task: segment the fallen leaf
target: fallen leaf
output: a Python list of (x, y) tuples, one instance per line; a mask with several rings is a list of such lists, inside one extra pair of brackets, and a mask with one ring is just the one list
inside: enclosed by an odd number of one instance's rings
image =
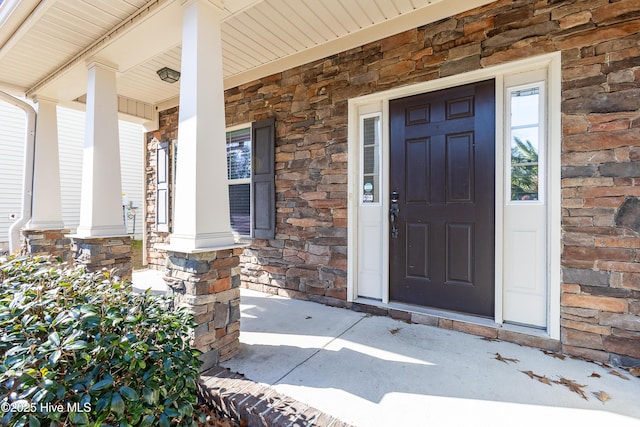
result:
[(600, 378), (601, 376), (601, 375), (595, 372), (594, 372), (589, 376), (591, 377)]
[(506, 358), (502, 356), (498, 353), (495, 353), (496, 356), (495, 359), (503, 362), (506, 364), (508, 364), (508, 362), (511, 362), (516, 363), (520, 361), (517, 359), (510, 358)]
[(640, 367), (631, 367), (629, 371), (632, 376), (636, 377), (640, 377)]
[(549, 379), (545, 376), (537, 376), (536, 378), (538, 381), (550, 386), (551, 386), (551, 383)]
[(223, 415), (218, 414), (216, 410), (212, 408), (205, 405), (202, 405), (200, 408), (201, 412), (206, 416), (206, 421), (197, 423), (198, 426), (207, 427), (247, 427), (247, 422), (242, 421), (238, 424), (234, 419), (228, 418)]
[(531, 371), (520, 371), (523, 373), (527, 375), (532, 379), (534, 379), (536, 375)]
[(599, 362), (593, 362), (601, 366), (602, 368), (609, 369), (611, 368), (611, 366), (603, 362), (597, 363)]
[(563, 360), (567, 357), (563, 355), (562, 354), (551, 351), (544, 350), (540, 350), (546, 355), (548, 355), (558, 359)]
[(388, 331), (393, 335), (397, 334), (401, 329), (402, 328), (395, 328)]
[(561, 377), (559, 381), (554, 381), (554, 383), (564, 385), (570, 389), (571, 391), (576, 393), (580, 395), (583, 399), (588, 400), (588, 398), (582, 389), (583, 388), (587, 386), (585, 385), (581, 385), (572, 380), (571, 380)]
[(499, 340), (495, 338), (485, 337), (481, 337), (481, 339), (486, 341), (493, 342), (499, 341)]
[(620, 377), (621, 378), (627, 380), (629, 380), (629, 378), (615, 370), (611, 370), (609, 373), (609, 374)]
[(551, 383), (547, 377), (545, 376), (541, 376), (536, 374), (531, 371), (520, 371), (523, 373), (527, 375), (532, 379), (534, 379), (538, 380), (538, 381), (548, 385), (551, 385)]
[(598, 391), (600, 392), (593, 392), (593, 395), (597, 397), (603, 404), (607, 401), (611, 399), (611, 398), (607, 393), (603, 391)]

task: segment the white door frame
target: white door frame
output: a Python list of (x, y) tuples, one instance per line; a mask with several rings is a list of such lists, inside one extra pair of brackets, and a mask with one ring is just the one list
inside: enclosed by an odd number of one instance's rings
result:
[[(380, 301), (372, 303), (385, 305), (389, 304), (389, 288), (388, 245), (389, 227), (386, 214), (389, 209), (389, 100), (495, 78), (496, 86), (496, 155), (495, 264), (495, 324), (503, 325), (503, 245), (505, 186), (504, 102), (504, 77), (543, 68), (547, 70), (548, 107), (547, 111), (548, 143), (549, 152), (547, 178), (549, 207), (547, 221), (548, 262), (547, 323), (546, 336), (555, 339), (560, 339), (560, 322), (561, 194), (561, 57), (559, 51), (457, 75), (388, 90), (349, 100), (348, 131), (348, 241), (347, 301), (358, 301), (358, 212), (360, 201), (360, 178), (359, 119), (361, 110), (369, 112), (374, 104), (382, 114), (382, 151), (381, 168), (382, 180), (381, 199), (382, 261), (382, 286)], [(447, 312), (438, 313), (446, 317)]]

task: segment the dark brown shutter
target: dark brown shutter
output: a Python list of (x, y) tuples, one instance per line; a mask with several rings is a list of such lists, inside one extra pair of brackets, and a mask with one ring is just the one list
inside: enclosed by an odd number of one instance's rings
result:
[(156, 190), (156, 230), (159, 232), (169, 232), (169, 177), (169, 142), (163, 142), (157, 144), (157, 157), (156, 180), (157, 187)]
[(274, 117), (254, 122), (252, 126), (252, 191), (253, 213), (253, 237), (257, 239), (275, 239), (275, 119)]

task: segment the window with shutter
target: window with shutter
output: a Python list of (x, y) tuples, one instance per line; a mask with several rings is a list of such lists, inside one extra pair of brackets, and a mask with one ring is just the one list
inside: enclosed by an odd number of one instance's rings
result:
[(156, 174), (156, 230), (159, 232), (169, 232), (169, 142), (158, 143), (156, 151), (157, 155)]
[[(274, 239), (275, 232), (275, 120), (272, 118), (255, 122), (251, 125), (240, 126), (230, 129), (226, 134), (228, 185), (231, 227), (235, 234), (241, 237), (252, 237), (262, 239)], [(159, 143), (157, 150), (157, 203), (156, 222), (158, 231), (169, 231), (168, 189), (169, 143)], [(174, 141), (173, 161), (175, 166), (177, 158), (177, 141)]]

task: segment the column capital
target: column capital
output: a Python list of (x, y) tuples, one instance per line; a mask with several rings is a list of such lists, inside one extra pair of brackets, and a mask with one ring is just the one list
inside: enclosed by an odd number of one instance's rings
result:
[(52, 98), (45, 97), (41, 95), (36, 95), (35, 97), (34, 95), (33, 101), (38, 104), (44, 103), (57, 104), (58, 104), (59, 100)]
[(115, 72), (119, 72), (119, 67), (118, 65), (111, 62), (96, 58), (90, 58), (86, 63), (88, 69), (96, 68), (109, 69)]
[(219, 12), (223, 12), (224, 10), (224, 0), (182, 0), (181, 5), (184, 8), (188, 7), (193, 4), (197, 2), (204, 4), (207, 4), (216, 8)]

